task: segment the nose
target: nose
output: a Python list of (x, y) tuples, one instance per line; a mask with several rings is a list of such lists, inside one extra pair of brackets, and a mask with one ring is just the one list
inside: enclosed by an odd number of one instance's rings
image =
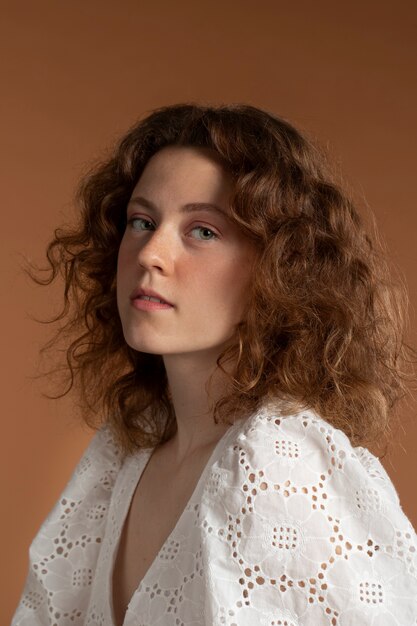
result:
[(174, 252), (173, 235), (170, 236), (164, 229), (160, 228), (158, 230), (149, 232), (144, 239), (137, 255), (138, 264), (146, 270), (156, 269), (164, 273), (169, 273), (171, 269), (174, 258)]

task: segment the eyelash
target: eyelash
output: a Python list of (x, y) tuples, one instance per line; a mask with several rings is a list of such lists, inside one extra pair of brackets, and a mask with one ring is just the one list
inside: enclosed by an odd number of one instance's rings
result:
[[(219, 236), (212, 229), (202, 225), (198, 225), (198, 226), (193, 227), (192, 231), (193, 230), (197, 229), (210, 231), (209, 232), (214, 236), (210, 239), (200, 239), (200, 241), (210, 241), (215, 239), (219, 239)], [(137, 217), (133, 217), (127, 220), (127, 224), (131, 226), (132, 230), (133, 228), (133, 222), (137, 221), (146, 222), (150, 224), (152, 224), (151, 220), (147, 220), (144, 218)]]

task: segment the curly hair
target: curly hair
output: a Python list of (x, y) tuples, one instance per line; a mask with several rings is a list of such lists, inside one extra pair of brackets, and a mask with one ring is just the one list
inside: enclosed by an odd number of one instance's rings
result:
[[(48, 268), (26, 270), (38, 284), (50, 284), (60, 274), (65, 284), (63, 309), (50, 322), (65, 321), (43, 350), (51, 348), (64, 336), (66, 343), (66, 388), (57, 398), (67, 394), (75, 384), (83, 409), (83, 420), (93, 428), (107, 422), (125, 454), (166, 441), (176, 432), (176, 422), (162, 355), (141, 353), (126, 345), (116, 303), (116, 274), (118, 250), (126, 225), (126, 207), (135, 186), (149, 159), (159, 150), (169, 145), (211, 148), (234, 180), (229, 216), (256, 245), (259, 252), (251, 293), (244, 319), (237, 325), (234, 343), (218, 355), (217, 366), (222, 369), (227, 358), (236, 357), (233, 371), (228, 373), (231, 392), (214, 405), (214, 421), (224, 423), (257, 410), (266, 400), (280, 402), (284, 414), (303, 407), (312, 408), (331, 424), (345, 432), (354, 445), (369, 444), (390, 432), (391, 408), (406, 392), (408, 346), (405, 342), (407, 292), (401, 280), (394, 281), (378, 234), (369, 235), (357, 210), (330, 167), (322, 151), (284, 119), (248, 104), (209, 106), (187, 103), (158, 108), (136, 123), (115, 146), (111, 155), (96, 163), (82, 178), (74, 196), (80, 210), (75, 225), (58, 228), (47, 248)], [(48, 278), (40, 278), (39, 271), (48, 271)]]

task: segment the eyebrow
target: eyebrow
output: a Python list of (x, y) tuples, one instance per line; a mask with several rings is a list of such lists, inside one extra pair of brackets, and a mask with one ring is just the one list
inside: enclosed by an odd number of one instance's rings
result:
[[(193, 203), (188, 203), (184, 205), (180, 208), (180, 213), (189, 213), (201, 210), (211, 211), (212, 212), (221, 214), (223, 217), (228, 218), (226, 211), (217, 205), (212, 203), (195, 202)], [(148, 209), (157, 210), (156, 205), (152, 202), (141, 196), (136, 196), (130, 200), (128, 204), (131, 205), (133, 204), (142, 206)]]

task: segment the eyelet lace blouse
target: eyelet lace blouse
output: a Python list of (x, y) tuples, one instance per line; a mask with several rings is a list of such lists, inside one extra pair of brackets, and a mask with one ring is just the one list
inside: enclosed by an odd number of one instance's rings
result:
[[(353, 448), (347, 437), (310, 410), (283, 417), (275, 410), (265, 408), (230, 427), (218, 442), (180, 518), (130, 600), (123, 626), (409, 626), (417, 624), (416, 533), (400, 507), (397, 493), (378, 459), (362, 447)], [(107, 425), (94, 435), (55, 507), (45, 520), (29, 548), (29, 573), (11, 626), (113, 626), (112, 574), (121, 532), (138, 481), (153, 449), (146, 449), (123, 458), (114, 443)]]

